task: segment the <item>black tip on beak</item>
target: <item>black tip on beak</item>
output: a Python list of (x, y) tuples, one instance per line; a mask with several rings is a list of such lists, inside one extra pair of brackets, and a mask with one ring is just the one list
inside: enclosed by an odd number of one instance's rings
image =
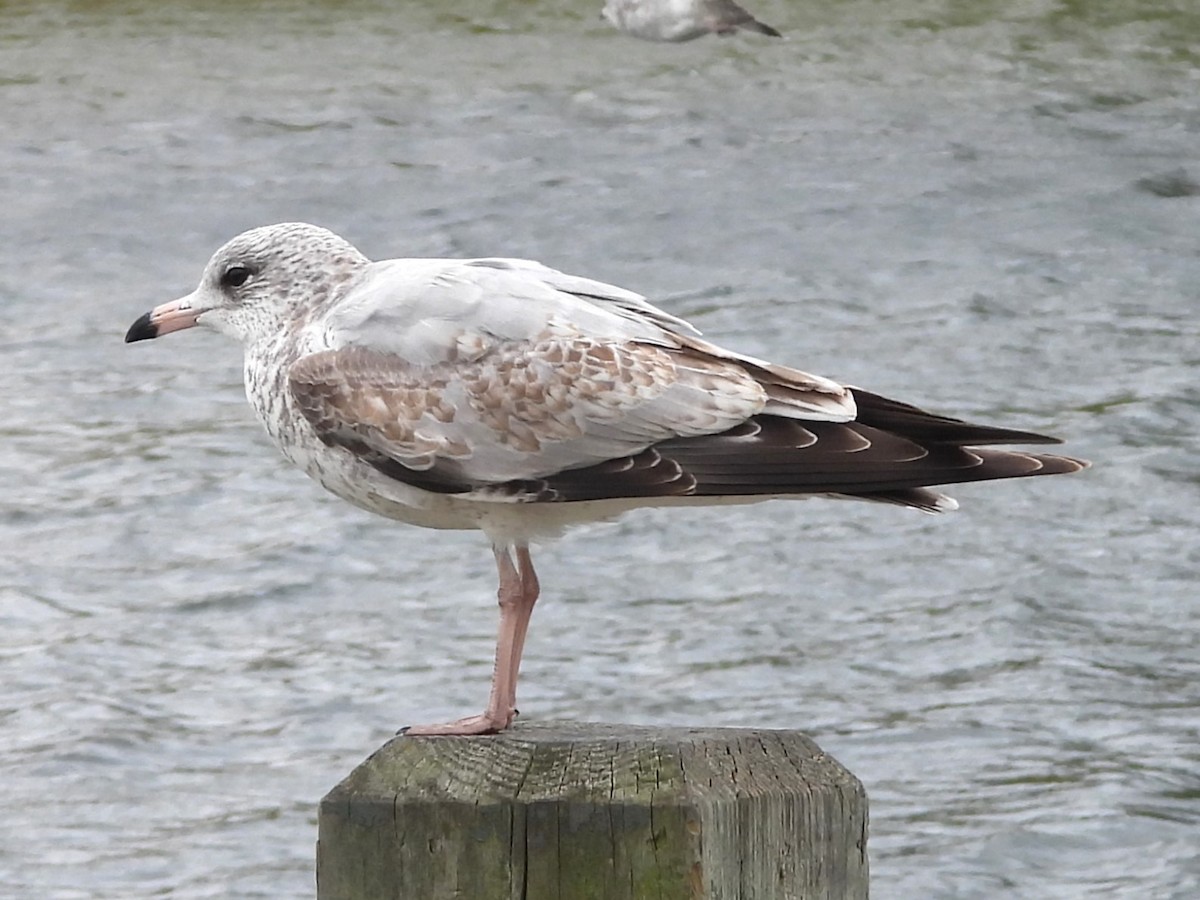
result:
[(157, 326), (151, 322), (151, 313), (147, 312), (137, 319), (128, 330), (125, 337), (125, 342), (128, 343), (155, 338), (158, 334)]

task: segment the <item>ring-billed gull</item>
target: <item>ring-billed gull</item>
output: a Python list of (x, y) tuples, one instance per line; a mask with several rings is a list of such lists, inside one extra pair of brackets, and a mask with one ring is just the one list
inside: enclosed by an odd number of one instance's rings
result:
[(283, 455), (328, 489), (362, 509), (432, 529), (480, 529), (491, 541), (499, 575), (500, 627), (490, 696), (484, 713), (451, 723), (411, 727), (411, 734), (479, 734), (503, 730), (515, 717), (516, 683), (527, 627), (539, 589), (529, 551), (530, 541), (553, 537), (572, 524), (607, 519), (636, 507), (715, 504), (817, 494), (877, 501), (937, 512), (957, 505), (932, 485), (1078, 471), (1087, 463), (1061, 456), (994, 449), (978, 445), (1058, 442), (1041, 434), (965, 423), (804, 372), (735, 353), (704, 340), (693, 327), (630, 291), (519, 259), (397, 259), (373, 262), (340, 237), (313, 224), (285, 223), (246, 231), (215, 252), (194, 292), (140, 316), (125, 336), (131, 343), (202, 324), (243, 342), (246, 396)]
[(782, 37), (779, 31), (756, 18), (732, 0), (607, 0), (600, 15), (619, 30), (645, 40), (665, 42), (680, 42), (689, 41), (711, 33), (725, 36), (742, 28), (775, 37)]

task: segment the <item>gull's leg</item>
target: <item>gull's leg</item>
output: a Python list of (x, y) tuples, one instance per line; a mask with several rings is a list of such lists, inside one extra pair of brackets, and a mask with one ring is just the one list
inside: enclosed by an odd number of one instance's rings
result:
[(540, 594), (540, 586), (527, 545), (519, 545), (515, 548), (517, 570), (521, 579), (522, 601), (519, 607), (516, 625), (513, 651), (510, 662), (511, 670), (509, 679), (511, 692), (506, 702), (516, 716), (516, 689), (520, 666), (528, 627), (534, 606)]
[(407, 735), (470, 735), (496, 733), (509, 726), (515, 716), (516, 680), (528, 622), (538, 593), (537, 581), (531, 566), (527, 547), (518, 547), (517, 552), (523, 571), (519, 571), (513, 560), (508, 547), (494, 545), (493, 550), (496, 559), (499, 578), (498, 594), (500, 621), (491, 689), (484, 713), (447, 723), (413, 726), (401, 730)]

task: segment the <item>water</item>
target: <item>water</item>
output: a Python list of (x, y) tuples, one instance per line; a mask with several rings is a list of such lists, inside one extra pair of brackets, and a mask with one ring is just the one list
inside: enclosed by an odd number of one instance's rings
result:
[(399, 725), (474, 712), (484, 701), (494, 622), (491, 556), (477, 534), (431, 534), (373, 519), (339, 502), (277, 460), (242, 399), (237, 348), (198, 332), (125, 347), (122, 332), (147, 307), (190, 290), (213, 248), (250, 225), (299, 218), (331, 226), (372, 256), (518, 254), (645, 291), (723, 343), (957, 414), (1057, 432), (1098, 465), (1083, 476), (957, 489), (964, 510), (942, 518), (818, 501), (688, 513), (651, 512), (576, 533), (536, 554), (545, 590), (528, 645), (520, 706), (529, 718), (802, 727), (864, 780), (871, 798), (874, 897), (1186, 898), (1200, 894), (1200, 615), (1197, 598), (1200, 234), (1200, 15), (1184, 3), (758, 3), (753, 10), (789, 34), (786, 43), (743, 37), (663, 48), (607, 31), (592, 3), (429, 3), (43, 3), (0, 6), (0, 334), (5, 362), (0, 521), (0, 896), (52, 898), (312, 897), (316, 800)]

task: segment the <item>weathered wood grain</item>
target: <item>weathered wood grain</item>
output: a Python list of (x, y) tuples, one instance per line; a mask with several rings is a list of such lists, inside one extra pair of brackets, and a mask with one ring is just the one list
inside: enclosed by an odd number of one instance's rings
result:
[(521, 724), (498, 736), (466, 738), (396, 738), (375, 753), (324, 798), (320, 806), (317, 863), (319, 900), (765, 900), (840, 900), (867, 897), (867, 799), (859, 780), (798, 732), (712, 728), (666, 728), (564, 723)]

